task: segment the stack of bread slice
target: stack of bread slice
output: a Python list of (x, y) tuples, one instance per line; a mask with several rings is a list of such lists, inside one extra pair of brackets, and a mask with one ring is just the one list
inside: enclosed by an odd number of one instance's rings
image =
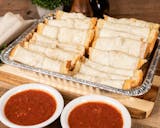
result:
[(107, 16), (103, 19), (89, 18), (79, 13), (69, 13), (61, 11), (56, 11), (56, 19), (45, 19), (44, 23), (39, 23), (36, 30), (32, 35), (30, 39), (19, 44), (11, 51), (10, 58), (14, 60), (31, 66), (40, 68), (59, 73), (70, 75), (74, 77), (82, 79), (107, 85), (113, 87), (121, 89), (130, 89), (138, 86), (142, 84), (143, 78), (143, 72), (141, 68), (147, 61), (146, 57), (150, 55), (152, 51), (156, 41), (158, 35), (159, 29), (159, 25), (135, 19), (129, 19), (125, 18), (121, 19), (117, 19)]
[[(44, 23), (39, 23), (36, 30), (32, 35), (30, 39), (19, 44), (13, 49), (11, 53), (10, 58), (16, 61), (32, 66), (64, 74), (72, 75), (75, 73), (76, 69), (76, 65), (83, 59), (85, 54), (85, 50), (88, 49), (94, 37), (94, 28), (96, 24), (96, 18), (88, 18), (85, 16), (81, 14), (73, 13), (64, 13), (70, 18), (65, 19), (66, 15), (62, 15), (63, 11), (57, 11), (56, 18), (57, 19), (45, 19)], [(83, 18), (82, 20), (80, 17), (81, 15)], [(75, 17), (74, 19), (71, 17)]]
[(156, 40), (158, 36), (159, 29), (159, 25), (157, 24), (147, 22), (135, 19), (128, 19), (126, 18), (118, 19), (107, 16), (105, 16), (105, 19), (99, 19), (96, 26), (96, 33), (92, 45), (89, 49), (89, 59), (82, 63), (79, 71), (75, 76), (75, 77), (99, 83), (108, 85), (116, 88), (123, 89), (130, 89), (138, 86), (142, 84), (144, 74), (141, 68), (147, 61), (146, 57), (150, 55), (154, 47)]
[(22, 16), (19, 14), (13, 14), (12, 12), (8, 12), (2, 17), (0, 17), (0, 49), (1, 47), (1, 46), (6, 45), (12, 41), (18, 36), (27, 28), (35, 21), (33, 20), (24, 20)]

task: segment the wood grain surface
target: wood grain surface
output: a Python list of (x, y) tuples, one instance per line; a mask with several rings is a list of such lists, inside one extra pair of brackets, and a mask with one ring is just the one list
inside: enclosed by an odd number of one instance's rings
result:
[(116, 17), (127, 17), (131, 18), (132, 17), (144, 20), (160, 23), (160, 15), (159, 11), (160, 7), (160, 0), (109, 0), (110, 4), (110, 15)]
[[(142, 115), (142, 118), (146, 115), (146, 111), (150, 109), (150, 111), (152, 111), (151, 115), (147, 118), (146, 119), (138, 119), (132, 118), (132, 128), (159, 128), (160, 126), (160, 91), (158, 86), (160, 85), (160, 64), (159, 64), (153, 81), (154, 85), (150, 91), (146, 94), (142, 96), (138, 97), (132, 97), (128, 98), (122, 96), (112, 95), (110, 92), (105, 95), (110, 96), (116, 98), (121, 101), (121, 102), (127, 106), (129, 106), (128, 108), (131, 114), (134, 114), (135, 118), (138, 115)], [(110, 15), (118, 18), (119, 17), (131, 17), (138, 18), (144, 20), (160, 23), (160, 15), (159, 11), (160, 5), (160, 1), (158, 0), (109, 0), (110, 4)], [(24, 18), (25, 19), (30, 19), (39, 18), (36, 8), (36, 6), (32, 4), (30, 0), (0, 0), (0, 16), (4, 15), (6, 12), (10, 11), (16, 13), (20, 13)], [(26, 83), (36, 82), (38, 78), (33, 78), (33, 76), (28, 74), (27, 77), (23, 77), (24, 73), (17, 75), (15, 75), (14, 71), (11, 73), (7, 72), (7, 70), (1, 70), (0, 73), (0, 95), (1, 95), (9, 89), (15, 86)], [(69, 93), (65, 91), (66, 87), (63, 88), (65, 89), (60, 88), (61, 91), (65, 100), (65, 104), (69, 102), (72, 99), (82, 94), (79, 90), (80, 86), (77, 86), (76, 90), (77, 90), (76, 94), (70, 93)], [(59, 118), (58, 120), (49, 126), (45, 127), (48, 128), (61, 128)], [(40, 79), (44, 77), (45, 76), (40, 76), (38, 80), (39, 82), (44, 83), (47, 78), (43, 79)], [(0, 123), (0, 128), (8, 128), (1, 123)], [(136, 101), (134, 100), (138, 99), (139, 103), (135, 104), (135, 102), (127, 102), (130, 101)], [(97, 90), (93, 90), (97, 93), (99, 93), (99, 91)], [(93, 93), (92, 89), (90, 89), (90, 93)], [(154, 104), (153, 112), (151, 109)], [(89, 93), (84, 91), (83, 95), (84, 94)], [(138, 107), (137, 108), (139, 109), (132, 109), (134, 108)]]
[(21, 14), (24, 18), (25, 19), (32, 19), (39, 18), (39, 16), (36, 9), (36, 6), (32, 4), (31, 0), (0, 0), (0, 16), (2, 16), (7, 12), (9, 11), (17, 14)]

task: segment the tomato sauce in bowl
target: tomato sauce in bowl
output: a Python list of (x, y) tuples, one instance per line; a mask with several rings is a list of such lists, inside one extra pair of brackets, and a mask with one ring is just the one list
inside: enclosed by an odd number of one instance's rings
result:
[(50, 124), (56, 120), (60, 115), (63, 109), (64, 105), (64, 101), (62, 96), (57, 90), (52, 87), (43, 84), (33, 83), (29, 83), (31, 84), (26, 84), (15, 87), (9, 90), (0, 97), (0, 121), (7, 126), (13, 128), (41, 128), (46, 126)]
[(100, 95), (87, 95), (85, 96), (81, 96), (73, 100), (66, 105), (63, 110), (61, 116), (60, 120), (61, 122), (62, 128), (131, 128), (131, 117), (127, 109), (118, 101), (112, 98)]
[(89, 102), (80, 105), (74, 108), (70, 113), (68, 120), (70, 128), (122, 128), (123, 126), (123, 121), (121, 113), (114, 107), (105, 103), (99, 102)]
[(33, 125), (38, 124), (50, 118), (54, 113), (56, 109), (56, 102), (54, 98), (49, 94), (43, 91), (37, 90), (28, 90), (16, 94), (10, 97), (10, 98), (7, 102), (4, 109), (6, 117), (12, 122), (19, 125)]

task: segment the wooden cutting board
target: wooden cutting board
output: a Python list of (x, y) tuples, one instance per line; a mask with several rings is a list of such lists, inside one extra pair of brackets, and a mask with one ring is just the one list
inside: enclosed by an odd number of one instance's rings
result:
[(94, 94), (98, 94), (108, 96), (114, 98), (118, 100), (124, 105), (126, 106), (130, 113), (132, 117), (140, 119), (148, 117), (151, 113), (154, 107), (155, 102), (158, 95), (159, 86), (160, 82), (160, 77), (155, 75), (153, 82), (153, 85), (150, 91), (144, 95), (143, 96), (135, 97), (125, 96), (117, 94), (111, 93), (97, 89), (97, 88), (90, 87), (76, 83), (71, 82), (52, 77), (29, 71), (24, 70), (7, 65), (4, 65), (6, 64), (0, 66), (0, 81), (2, 81), (6, 83), (9, 83), (9, 85), (1, 86), (8, 89), (21, 84), (28, 83), (36, 82), (41, 83), (47, 84), (56, 88), (61, 92), (64, 94), (66, 94), (71, 97), (74, 98), (81, 95)]

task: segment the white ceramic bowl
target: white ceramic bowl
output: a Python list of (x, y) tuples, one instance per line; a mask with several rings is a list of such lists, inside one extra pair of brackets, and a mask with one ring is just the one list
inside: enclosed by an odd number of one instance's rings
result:
[(116, 100), (105, 96), (97, 95), (90, 95), (86, 96), (82, 96), (75, 99), (68, 103), (63, 110), (62, 114), (61, 115), (60, 121), (61, 121), (62, 128), (69, 128), (68, 120), (70, 112), (77, 106), (84, 103), (89, 102), (101, 102), (112, 105), (113, 106), (118, 109), (121, 113), (123, 120), (123, 128), (131, 128), (131, 117), (128, 111), (120, 102)]
[[(4, 94), (0, 99), (0, 121), (6, 125), (7, 126), (11, 128), (41, 128), (46, 126), (55, 121), (60, 115), (63, 109), (64, 105), (64, 101), (61, 95), (57, 90), (52, 87), (46, 85), (38, 84), (23, 84), (25, 85), (21, 85), (11, 89)], [(8, 120), (5, 115), (4, 110), (5, 105), (9, 98), (13, 95), (20, 92), (27, 90), (30, 90), (28, 89), (40, 90), (46, 92), (52, 96), (53, 96), (56, 101), (56, 109), (53, 115), (47, 120), (41, 123), (35, 125), (23, 126), (15, 124)]]

